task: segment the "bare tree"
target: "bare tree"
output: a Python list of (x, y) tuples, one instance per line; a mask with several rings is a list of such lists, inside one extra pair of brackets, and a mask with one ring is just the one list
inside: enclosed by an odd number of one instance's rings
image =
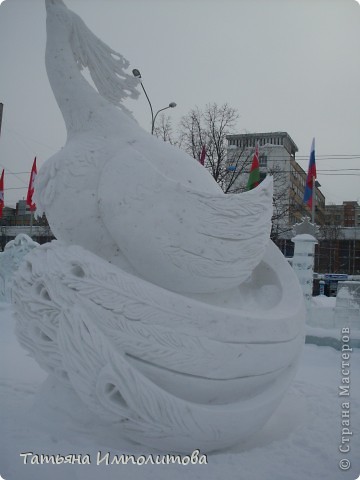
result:
[(230, 158), (228, 158), (228, 150), (227, 137), (235, 127), (238, 116), (237, 110), (231, 107), (226, 103), (220, 106), (215, 103), (207, 105), (202, 111), (199, 107), (194, 108), (190, 113), (182, 118), (180, 124), (181, 147), (197, 160), (200, 160), (201, 153), (204, 145), (206, 150), (205, 165), (215, 180), (221, 187), (225, 193), (235, 193), (244, 190), (237, 180), (246, 170), (251, 160), (243, 155), (244, 152), (238, 152)]
[(158, 120), (154, 129), (154, 135), (160, 138), (164, 141), (176, 146), (181, 147), (181, 139), (177, 136), (174, 133), (171, 118), (169, 115), (161, 114)]
[(196, 107), (181, 119), (177, 134), (174, 133), (170, 116), (161, 115), (154, 131), (155, 135), (163, 140), (181, 148), (199, 162), (204, 145), (206, 151), (205, 166), (225, 193), (238, 193), (246, 190), (246, 185), (239, 181), (244, 173), (248, 172), (252, 157), (248, 150), (237, 150), (228, 154), (228, 148), (227, 137), (235, 128), (238, 117), (237, 110), (226, 104), (220, 105), (215, 103), (207, 105), (204, 109)]

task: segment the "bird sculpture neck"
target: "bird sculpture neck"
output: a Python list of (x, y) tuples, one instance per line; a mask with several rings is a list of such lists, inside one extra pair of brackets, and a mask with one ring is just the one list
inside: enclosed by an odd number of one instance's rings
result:
[(103, 102), (101, 98), (97, 93), (87, 82), (80, 72), (74, 57), (69, 39), (65, 37), (60, 27), (54, 22), (52, 17), (48, 15), (47, 22), (46, 65), (48, 77), (55, 97), (63, 116), (67, 130), (68, 138), (87, 129), (91, 126), (89, 122), (95, 119), (96, 113)]
[[(135, 122), (130, 111), (122, 104), (125, 98), (138, 98), (137, 80), (125, 71), (129, 66), (129, 62), (120, 54), (114, 51), (93, 34), (77, 14), (68, 9), (62, 0), (45, 0), (47, 15), (46, 67), (50, 83), (66, 124), (68, 138), (83, 131), (95, 133), (118, 133), (120, 121), (124, 127)], [(90, 85), (80, 72), (81, 68), (88, 68), (95, 88)]]
[(66, 125), (68, 140), (79, 133), (92, 131), (100, 135), (103, 130), (108, 129), (118, 121), (119, 110), (99, 94), (88, 82), (81, 73), (77, 63), (71, 40), (74, 33), (73, 25), (77, 20), (77, 16), (67, 9), (63, 2), (57, 4), (57, 0), (51, 0), (47, 6), (47, 19), (46, 68), (50, 84), (57, 102), (61, 111)]

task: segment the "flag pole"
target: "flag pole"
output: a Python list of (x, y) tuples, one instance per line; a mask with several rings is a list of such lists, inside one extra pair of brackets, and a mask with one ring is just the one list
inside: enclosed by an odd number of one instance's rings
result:
[(314, 175), (312, 178), (312, 223), (315, 224), (315, 212), (316, 194), (315, 196), (316, 180)]
[(28, 190), (26, 202), (27, 204), (30, 208), (30, 237), (32, 237), (33, 223), (34, 212), (36, 209), (36, 205), (33, 203), (34, 185), (35, 178), (37, 174), (36, 160), (35, 156), (31, 171)]
[(30, 235), (28, 235), (32, 238), (33, 221), (33, 211), (31, 211), (30, 214)]

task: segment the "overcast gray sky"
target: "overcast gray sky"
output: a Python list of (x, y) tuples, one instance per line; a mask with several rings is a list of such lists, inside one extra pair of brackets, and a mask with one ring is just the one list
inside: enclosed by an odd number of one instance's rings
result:
[[(208, 102), (227, 103), (238, 110), (240, 117), (234, 133), (251, 132), (287, 131), (299, 147), (298, 161), (306, 171), (311, 141), (315, 136), (318, 176), (327, 203), (360, 199), (360, 5), (354, 0), (65, 0), (66, 5), (80, 15), (92, 31), (106, 43), (130, 60), (130, 68), (139, 68), (155, 110), (175, 101), (178, 106), (170, 111), (175, 123), (194, 106), (204, 107)], [(44, 61), (46, 37), (44, 0), (5, 0), (0, 7), (0, 102), (4, 103), (3, 125), (0, 140), (0, 167), (5, 167), (6, 177), (5, 204), (12, 205), (26, 194), (29, 174), (33, 159), (36, 154), (39, 166), (65, 143), (64, 124), (48, 82)], [(143, 93), (138, 100), (126, 103), (144, 128), (150, 129), (150, 112)]]

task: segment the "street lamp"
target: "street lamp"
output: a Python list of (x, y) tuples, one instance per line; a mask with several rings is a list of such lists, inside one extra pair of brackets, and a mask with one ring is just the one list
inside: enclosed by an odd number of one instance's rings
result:
[(140, 81), (141, 86), (144, 92), (150, 107), (151, 113), (152, 122), (151, 129), (151, 134), (153, 135), (154, 133), (155, 123), (157, 115), (162, 111), (163, 111), (169, 108), (173, 108), (177, 107), (175, 102), (168, 103), (170, 104), (166, 107), (162, 108), (155, 113), (155, 115), (154, 116), (153, 108), (147, 93), (145, 89), (141, 79), (142, 79), (140, 71), (137, 69), (133, 69), (132, 72), (134, 76), (135, 77), (139, 79)]

